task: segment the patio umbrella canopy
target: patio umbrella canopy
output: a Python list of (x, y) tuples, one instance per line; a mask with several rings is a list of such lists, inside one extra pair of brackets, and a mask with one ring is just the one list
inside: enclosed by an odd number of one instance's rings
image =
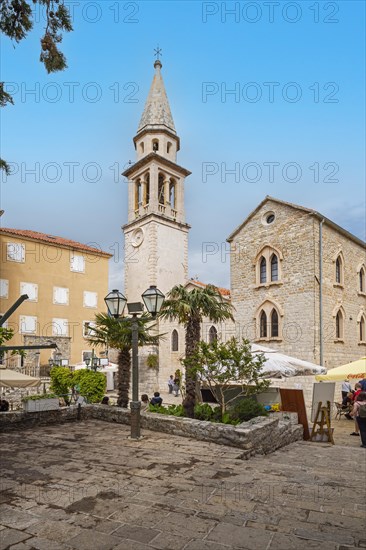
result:
[(299, 376), (326, 374), (327, 370), (324, 367), (283, 354), (273, 349), (254, 344), (252, 346), (252, 354), (257, 355), (263, 353), (266, 359), (261, 371), (261, 376), (268, 378), (275, 378)]
[(34, 387), (39, 386), (41, 382), (40, 379), (23, 374), (14, 370), (0, 366), (0, 386), (10, 388), (19, 388)]
[(352, 380), (357, 381), (366, 378), (366, 357), (328, 370), (327, 374), (315, 376), (317, 381), (337, 381)]

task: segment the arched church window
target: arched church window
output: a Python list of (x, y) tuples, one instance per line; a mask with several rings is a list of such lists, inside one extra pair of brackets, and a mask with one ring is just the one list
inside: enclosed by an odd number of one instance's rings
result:
[(260, 261), (260, 283), (266, 283), (266, 260), (263, 256)]
[(158, 139), (154, 139), (152, 142), (152, 148), (154, 152), (157, 152), (159, 149), (159, 141)]
[(366, 324), (365, 317), (363, 314), (360, 319), (359, 326), (359, 342), (365, 342), (366, 338)]
[(365, 283), (365, 270), (363, 266), (362, 266), (359, 272), (359, 292), (365, 293), (366, 288)]
[(263, 310), (260, 315), (260, 337), (262, 338), (266, 338), (267, 336), (267, 316), (265, 312)]
[(339, 310), (336, 315), (336, 339), (343, 339), (343, 331), (344, 333), (343, 326), (343, 316), (341, 310)]
[(158, 181), (158, 200), (159, 204), (163, 205), (165, 204), (164, 189), (165, 185), (164, 182), (164, 178), (163, 174), (159, 174)]
[(343, 284), (343, 262), (341, 256), (342, 255), (339, 255), (336, 260), (335, 267), (335, 279), (337, 284)]
[(274, 307), (271, 313), (271, 337), (273, 337), (274, 338), (279, 336), (279, 325), (278, 314), (275, 308), (274, 310)]
[(174, 351), (178, 351), (179, 347), (179, 336), (177, 330), (174, 329), (172, 333), (171, 340), (171, 350)]
[(140, 152), (143, 153), (144, 153), (144, 142), (141, 142), (140, 145)]
[(170, 153), (171, 150), (172, 144), (171, 142), (167, 142), (167, 153)]
[(173, 209), (176, 209), (176, 185), (175, 180), (171, 179), (170, 178), (169, 187), (169, 200), (170, 204)]
[(209, 330), (209, 343), (211, 344), (215, 341), (217, 341), (218, 336), (217, 329), (213, 326), (211, 326)]
[(271, 258), (271, 281), (278, 281), (278, 258), (276, 254), (273, 254)]

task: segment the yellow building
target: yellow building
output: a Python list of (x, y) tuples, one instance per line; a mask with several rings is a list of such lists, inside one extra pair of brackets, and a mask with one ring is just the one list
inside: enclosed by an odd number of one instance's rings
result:
[[(108, 292), (108, 262), (112, 255), (101, 250), (70, 240), (29, 230), (0, 228), (1, 259), (0, 280), (0, 313), (4, 314), (23, 293), (30, 297), (16, 310), (5, 325), (14, 329), (15, 335), (8, 345), (16, 345), (34, 343), (56, 342), (62, 358), (74, 364), (83, 360), (92, 351), (85, 338), (87, 331), (86, 323), (93, 321), (96, 313), (105, 311), (104, 297)], [(42, 350), (39, 359), (40, 364), (46, 364), (53, 355), (53, 350)], [(27, 364), (31, 358), (35, 355), (31, 353), (27, 355)]]

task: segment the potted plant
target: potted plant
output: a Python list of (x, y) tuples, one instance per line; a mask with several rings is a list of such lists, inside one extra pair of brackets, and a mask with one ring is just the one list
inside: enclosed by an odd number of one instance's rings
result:
[(22, 399), (23, 404), (23, 408), (25, 412), (39, 412), (44, 411), (55, 410), (59, 408), (59, 398), (54, 394), (36, 394), (38, 395), (28, 396)]

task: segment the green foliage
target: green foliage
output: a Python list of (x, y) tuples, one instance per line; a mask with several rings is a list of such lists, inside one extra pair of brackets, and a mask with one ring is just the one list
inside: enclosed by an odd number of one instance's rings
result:
[(2, 326), (1, 328), (0, 326), (0, 345), (3, 345), (3, 343), (9, 341), (14, 336), (14, 332), (13, 329)]
[(146, 360), (146, 363), (149, 368), (154, 369), (158, 369), (159, 365), (159, 358), (157, 354), (149, 354)]
[(74, 372), (73, 375), (73, 381), (74, 385), (78, 384), (80, 394), (86, 398), (89, 403), (99, 403), (103, 397), (106, 389), (106, 378), (103, 373), (97, 372), (90, 370), (86, 370), (82, 369)]
[(171, 415), (179, 417), (183, 417), (184, 415), (184, 410), (182, 405), (170, 405), (167, 407), (156, 405), (151, 405), (150, 403), (149, 408), (149, 412), (159, 413), (160, 414), (167, 415)]
[(59, 397), (55, 394), (38, 394), (36, 395), (23, 397), (22, 400), (22, 402), (33, 401), (37, 401), (43, 399), (50, 399)]
[[(216, 417), (214, 409), (208, 404), (207, 403), (201, 404), (197, 403), (194, 408), (194, 418), (199, 420), (208, 421), (216, 421)], [(220, 412), (220, 417), (221, 415), (221, 410)]]
[(73, 386), (73, 374), (68, 367), (53, 367), (50, 372), (51, 383), (50, 387), (51, 391), (58, 395), (64, 395), (68, 394)]
[(268, 416), (268, 412), (266, 410), (263, 405), (250, 398), (246, 399), (242, 399), (236, 402), (233, 406), (228, 412), (231, 419), (235, 421), (242, 422), (247, 421), (255, 417), (262, 416)]
[(268, 387), (269, 382), (261, 378), (261, 370), (265, 360), (263, 354), (252, 355), (249, 341), (243, 339), (240, 343), (234, 338), (225, 343), (215, 341), (208, 343), (202, 341), (198, 343), (195, 350), (190, 356), (182, 361), (191, 377), (196, 377), (202, 382), (207, 384), (220, 406), (223, 416), (230, 403), (238, 397), (238, 393), (230, 397), (234, 385), (241, 387), (239, 396), (247, 396), (259, 393)]

